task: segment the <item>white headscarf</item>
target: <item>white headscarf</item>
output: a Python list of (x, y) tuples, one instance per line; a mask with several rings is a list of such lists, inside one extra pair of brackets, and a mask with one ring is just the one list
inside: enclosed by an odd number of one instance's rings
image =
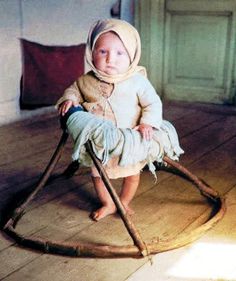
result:
[[(135, 73), (139, 72), (146, 76), (146, 71), (144, 67), (138, 66), (141, 54), (141, 46), (140, 37), (137, 30), (133, 26), (127, 22), (122, 20), (114, 19), (107, 19), (105, 20), (100, 20), (94, 23), (89, 32), (87, 41), (86, 50), (86, 58), (87, 62), (95, 74), (99, 79), (109, 83), (115, 83), (127, 79)], [(96, 68), (93, 63), (92, 53), (96, 42), (100, 35), (107, 32), (113, 32), (117, 34), (124, 45), (128, 53), (131, 62), (127, 72), (119, 74), (113, 75), (109, 75), (97, 69)]]

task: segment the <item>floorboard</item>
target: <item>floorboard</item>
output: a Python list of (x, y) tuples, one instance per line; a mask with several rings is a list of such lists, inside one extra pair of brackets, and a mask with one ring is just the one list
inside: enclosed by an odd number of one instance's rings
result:
[[(89, 258), (75, 258), (46, 254), (20, 247), (2, 232), (0, 234), (0, 280), (11, 281), (15, 280), (34, 281), (60, 280), (107, 281), (140, 281), (145, 280), (195, 281), (219, 280), (236, 281), (236, 274), (232, 259), (226, 250), (215, 262), (222, 263), (223, 270), (202, 272), (205, 267), (202, 260), (208, 264), (209, 269), (213, 267), (211, 260), (203, 256), (208, 254), (207, 245), (215, 254), (220, 244), (236, 247), (236, 214), (235, 210), (236, 186), (236, 115), (234, 110), (221, 106), (190, 105), (171, 102), (165, 104), (164, 118), (172, 122), (179, 133), (181, 145), (185, 151), (180, 162), (226, 197), (227, 211), (222, 221), (200, 239), (185, 247), (154, 256), (152, 267), (147, 259), (133, 259), (129, 258), (115, 259)], [(59, 179), (51, 183), (38, 194), (17, 226), (20, 233), (52, 240), (90, 242), (117, 245), (133, 244), (118, 215), (111, 216), (97, 223), (93, 222), (89, 217), (90, 212), (99, 206), (90, 178), (88, 169), (82, 168), (70, 180)], [(0, 214), (2, 218), (23, 195), (26, 190), (38, 180), (50, 158), (61, 136), (57, 114), (50, 114), (0, 127), (0, 168), (1, 172), (0, 187)], [(176, 237), (183, 231), (193, 229), (209, 216), (210, 208), (207, 202), (189, 182), (165, 171), (157, 171), (157, 182), (147, 169), (142, 174), (140, 186), (132, 204), (135, 211), (133, 219), (144, 240), (151, 241)], [(72, 142), (70, 140), (54, 173), (59, 175), (71, 161)], [(200, 268), (198, 272), (180, 271), (191, 265), (186, 257)], [(119, 191), (122, 180), (113, 180), (114, 187)], [(206, 244), (206, 252), (199, 247)]]

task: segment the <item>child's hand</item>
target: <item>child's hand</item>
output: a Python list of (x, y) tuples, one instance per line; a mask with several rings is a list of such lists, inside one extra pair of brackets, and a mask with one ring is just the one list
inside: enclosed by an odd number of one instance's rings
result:
[(134, 129), (138, 130), (141, 134), (141, 135), (145, 140), (150, 141), (152, 139), (153, 135), (153, 130), (152, 126), (151, 126), (147, 124), (141, 124), (137, 126)]
[(60, 105), (58, 110), (60, 115), (64, 116), (66, 113), (70, 108), (71, 107), (74, 105), (72, 100), (67, 100), (65, 101), (61, 104)]

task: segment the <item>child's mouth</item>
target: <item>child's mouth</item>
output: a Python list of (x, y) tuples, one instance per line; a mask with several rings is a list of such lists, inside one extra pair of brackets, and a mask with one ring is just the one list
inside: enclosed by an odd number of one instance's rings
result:
[(107, 68), (110, 69), (116, 69), (116, 67), (112, 65), (108, 65)]

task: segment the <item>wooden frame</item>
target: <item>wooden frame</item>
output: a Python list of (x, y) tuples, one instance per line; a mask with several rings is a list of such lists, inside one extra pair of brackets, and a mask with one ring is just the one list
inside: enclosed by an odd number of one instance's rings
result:
[[(68, 138), (68, 133), (64, 131), (57, 147), (49, 163), (35, 188), (19, 207), (14, 210), (13, 213), (7, 221), (3, 229), (5, 233), (15, 240), (19, 244), (25, 247), (36, 249), (47, 253), (81, 257), (132, 257), (136, 258), (143, 257), (181, 247), (192, 242), (198, 238), (217, 223), (223, 217), (226, 208), (224, 199), (217, 192), (180, 164), (172, 160), (165, 155), (163, 161), (167, 166), (171, 167), (172, 171), (176, 174), (184, 177), (195, 185), (203, 196), (207, 198), (212, 205), (213, 210), (211, 218), (209, 219), (200, 226), (189, 232), (185, 232), (173, 239), (169, 240), (158, 240), (152, 243), (146, 243), (142, 238), (131, 219), (126, 213), (124, 208), (117, 195), (100, 161), (94, 154), (90, 142), (86, 143), (86, 148), (94, 163), (100, 172), (105, 185), (114, 202), (126, 228), (135, 245), (121, 246), (115, 246), (91, 243), (69, 243), (46, 240), (42, 238), (32, 238), (24, 236), (16, 231), (15, 228), (20, 219), (24, 214), (26, 208), (36, 195), (46, 184), (50, 176), (62, 154), (64, 146)], [(64, 172), (64, 176), (72, 176), (79, 166), (77, 165), (69, 165), (68, 169)]]

